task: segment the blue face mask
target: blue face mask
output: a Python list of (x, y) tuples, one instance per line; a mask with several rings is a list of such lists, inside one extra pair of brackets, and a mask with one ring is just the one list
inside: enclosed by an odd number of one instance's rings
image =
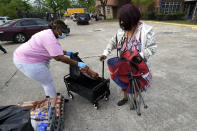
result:
[(62, 35), (59, 35), (58, 38), (60, 39), (64, 39), (66, 37), (65, 33), (62, 33)]

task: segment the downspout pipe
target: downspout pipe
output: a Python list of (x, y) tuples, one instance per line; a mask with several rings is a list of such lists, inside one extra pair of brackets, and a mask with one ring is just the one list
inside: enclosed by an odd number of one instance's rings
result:
[(192, 20), (194, 19), (197, 14), (196, 15), (197, 7), (197, 3), (196, 1), (196, 5), (193, 13)]

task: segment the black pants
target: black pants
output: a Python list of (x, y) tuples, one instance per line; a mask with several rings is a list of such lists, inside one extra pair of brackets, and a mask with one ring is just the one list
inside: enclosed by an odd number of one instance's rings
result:
[(7, 52), (0, 44), (0, 50), (4, 52), (4, 53), (8, 53)]

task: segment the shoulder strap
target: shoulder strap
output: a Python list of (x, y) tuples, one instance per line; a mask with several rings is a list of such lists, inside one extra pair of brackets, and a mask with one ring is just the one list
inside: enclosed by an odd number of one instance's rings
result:
[[(117, 33), (116, 35), (116, 39), (115, 37), (116, 41), (117, 53), (117, 57), (120, 57), (118, 56), (122, 54), (119, 54), (119, 50), (120, 52), (123, 47), (125, 42), (125, 37), (122, 37), (120, 41), (119, 42), (121, 43), (118, 43)], [(120, 48), (118, 48), (118, 44), (120, 44)]]
[(141, 38), (142, 32), (141, 34), (142, 30), (140, 30), (140, 32), (139, 41), (142, 42), (141, 39)]
[(117, 54), (117, 58), (119, 56), (118, 53), (119, 49), (118, 48), (118, 44), (117, 33), (116, 35), (116, 42)]

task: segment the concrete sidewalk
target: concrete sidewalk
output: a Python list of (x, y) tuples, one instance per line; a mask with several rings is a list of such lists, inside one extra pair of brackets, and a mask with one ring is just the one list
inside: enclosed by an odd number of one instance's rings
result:
[[(135, 111), (129, 110), (129, 103), (119, 108), (116, 104), (122, 97), (122, 92), (112, 80), (110, 86), (111, 93), (109, 101), (101, 100), (99, 110), (95, 110), (93, 106), (90, 102), (76, 94), (73, 94), (75, 98), (68, 103), (66, 107), (66, 111), (65, 126), (64, 131), (197, 131), (197, 82), (197, 60), (197, 30), (192, 29), (191, 27), (157, 23), (147, 22), (147, 24), (152, 25), (155, 32), (158, 45), (158, 51), (152, 58), (152, 62), (153, 84), (144, 95), (144, 98), (149, 108), (145, 110), (142, 107), (142, 116), (137, 116)], [(39, 84), (31, 80), (18, 71), (17, 70), (12, 61), (12, 53), (19, 44), (4, 42), (3, 47), (8, 50), (8, 54), (5, 55), (0, 51), (0, 58), (1, 62), (0, 67), (0, 106), (15, 104), (21, 101), (39, 100), (45, 97), (43, 89)], [(103, 50), (106, 46), (108, 42), (115, 33), (119, 29), (118, 22), (105, 22), (101, 23), (91, 22), (90, 25), (79, 25), (69, 20), (67, 22), (71, 29), (71, 34), (64, 40), (60, 40), (63, 48), (70, 51), (79, 52), (79, 57), (96, 56), (102, 54)], [(62, 93), (67, 98), (66, 88), (62, 78), (69, 73), (69, 66), (65, 64), (52, 60), (51, 63), (51, 70), (57, 91)], [(98, 59), (98, 57), (91, 57), (93, 58), (83, 59), (90, 67), (101, 75), (102, 68), (102, 64)], [(105, 77), (109, 79), (109, 71), (105, 65)], [(115, 50), (109, 58), (117, 55)]]

